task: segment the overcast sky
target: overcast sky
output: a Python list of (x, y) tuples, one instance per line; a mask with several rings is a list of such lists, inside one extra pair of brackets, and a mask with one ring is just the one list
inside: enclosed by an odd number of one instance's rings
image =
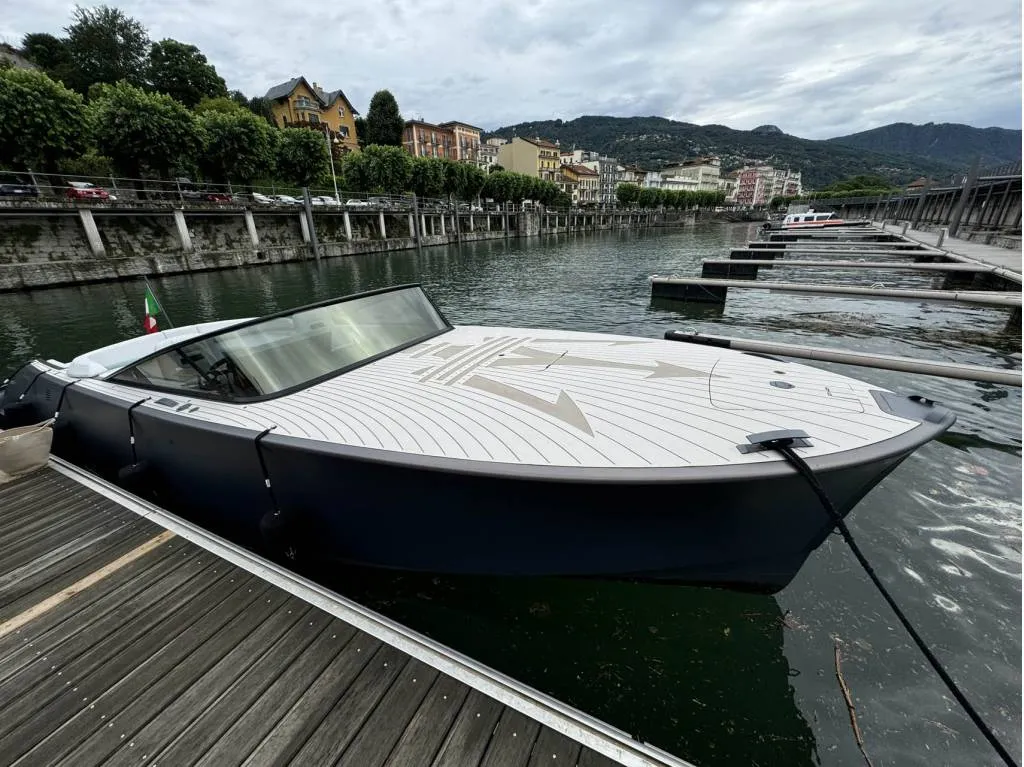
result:
[[(980, 127), (1021, 128), (1021, 3), (1016, 0), (842, 0), (833, 3), (796, 0), (377, 0), (107, 0), (141, 21), (155, 40), (169, 37), (198, 45), (231, 87), (253, 96), (300, 73), (329, 89), (342, 88), (356, 108), (365, 113), (374, 90), (388, 88), (395, 94), (404, 115), (436, 122), (457, 119), (488, 129), (517, 122), (597, 114), (623, 116), (656, 115), (702, 124), (717, 123), (746, 130), (768, 122), (801, 137), (825, 139), (893, 122), (961, 122)], [(27, 31), (61, 34), (75, 3), (64, 0), (0, 0), (0, 40), (16, 45)]]

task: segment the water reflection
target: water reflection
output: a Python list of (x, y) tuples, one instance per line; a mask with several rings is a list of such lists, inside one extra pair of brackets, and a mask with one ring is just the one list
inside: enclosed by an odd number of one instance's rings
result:
[(350, 568), (313, 575), (321, 582), (350, 597), (463, 652), (611, 723), (632, 734), (698, 764), (753, 764), (804, 765), (817, 763), (813, 732), (794, 701), (790, 665), (782, 651), (786, 620), (775, 598), (696, 588), (580, 580), (440, 577)]

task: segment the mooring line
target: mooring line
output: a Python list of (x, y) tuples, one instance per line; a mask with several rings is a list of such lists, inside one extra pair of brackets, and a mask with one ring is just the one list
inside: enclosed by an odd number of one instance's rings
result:
[(810, 485), (865, 572), (894, 612), (896, 617), (962, 708), (1008, 767), (1018, 767), (1016, 762), (953, 679), (906, 616), (882, 582), (853, 538), (852, 534), (811, 468), (791, 447), (792, 438), (776, 439), (762, 443), (766, 449), (775, 450), (783, 456)]

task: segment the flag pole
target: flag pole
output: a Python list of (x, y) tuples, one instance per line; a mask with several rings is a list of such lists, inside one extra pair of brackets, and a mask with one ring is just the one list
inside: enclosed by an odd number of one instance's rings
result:
[(146, 287), (156, 300), (160, 310), (170, 327), (175, 327), (160, 299), (156, 295), (155, 291), (150, 284), (147, 277), (143, 277)]

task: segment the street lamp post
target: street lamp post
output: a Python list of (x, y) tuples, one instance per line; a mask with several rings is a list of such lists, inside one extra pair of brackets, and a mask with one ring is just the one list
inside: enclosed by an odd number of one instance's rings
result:
[(329, 125), (325, 124), (325, 139), (328, 151), (332, 176), (335, 200), (339, 204), (341, 203), (338, 190), (333, 159), (333, 148), (329, 137), (330, 130)]

